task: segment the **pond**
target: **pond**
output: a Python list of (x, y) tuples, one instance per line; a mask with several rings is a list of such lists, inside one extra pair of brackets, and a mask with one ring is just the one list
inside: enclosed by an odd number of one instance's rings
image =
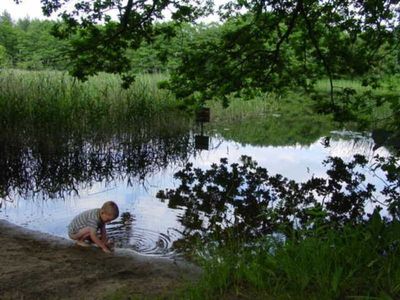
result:
[[(180, 238), (185, 228), (180, 221), (184, 208), (173, 209), (155, 197), (159, 190), (175, 187), (179, 184), (172, 175), (191, 161), (195, 167), (206, 169), (213, 163), (218, 163), (223, 156), (231, 163), (238, 161), (242, 155), (250, 156), (272, 174), (278, 173), (297, 181), (304, 181), (313, 176), (324, 176), (326, 170), (321, 162), (329, 156), (336, 156), (348, 160), (355, 154), (362, 154), (371, 160), (375, 154), (386, 156), (390, 153), (385, 147), (378, 147), (369, 134), (341, 131), (330, 131), (328, 135), (316, 136), (313, 142), (305, 144), (297, 143), (278, 145), (255, 145), (224, 137), (229, 128), (218, 130), (205, 129), (204, 137), (199, 137), (199, 128), (188, 123), (177, 126), (132, 125), (117, 129), (112, 128), (72, 130), (60, 128), (31, 128), (3, 130), (0, 136), (0, 193), (1, 198), (0, 217), (27, 228), (67, 238), (67, 226), (73, 217), (83, 210), (99, 207), (107, 200), (114, 200), (120, 208), (120, 217), (108, 226), (108, 233), (118, 247), (127, 248), (145, 255), (164, 256), (174, 256), (180, 253), (172, 244)], [(380, 184), (370, 173), (370, 181)]]

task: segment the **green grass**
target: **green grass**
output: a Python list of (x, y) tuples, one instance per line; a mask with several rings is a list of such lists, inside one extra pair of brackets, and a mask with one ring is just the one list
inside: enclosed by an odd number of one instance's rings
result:
[[(332, 113), (329, 98), (328, 80), (320, 80), (316, 84), (314, 93), (294, 92), (287, 92), (283, 94), (269, 93), (260, 93), (250, 101), (232, 97), (227, 108), (222, 107), (221, 102), (211, 101), (207, 103), (211, 110), (211, 123), (205, 128), (219, 132), (223, 137), (247, 144), (266, 145), (310, 144), (321, 136), (326, 135), (333, 129), (345, 127), (354, 130), (370, 130), (374, 127), (382, 127), (396, 123), (396, 113), (400, 114), (399, 88), (400, 79), (393, 76), (384, 81), (381, 88), (374, 90), (362, 86), (361, 81), (335, 80), (335, 100), (338, 110)], [(125, 124), (131, 122), (141, 122), (145, 119), (155, 121), (163, 119), (166, 115), (179, 110), (183, 103), (167, 90), (158, 88), (158, 83), (169, 78), (167, 74), (139, 75), (133, 85), (128, 89), (121, 88), (121, 78), (117, 75), (103, 73), (90, 78), (87, 82), (77, 81), (63, 72), (55, 71), (38, 71), (0, 70), (0, 123), (5, 127), (15, 124), (42, 124), (57, 122), (85, 126), (89, 124)], [(347, 95), (343, 93), (345, 87), (356, 90), (356, 94)]]
[(274, 94), (266, 94), (250, 100), (243, 100), (238, 98), (234, 98), (230, 100), (228, 107), (223, 107), (221, 102), (215, 101), (211, 101), (207, 102), (207, 106), (209, 106), (211, 110), (211, 122), (214, 123), (223, 124), (223, 123), (227, 124), (239, 122), (244, 120), (265, 118), (266, 116), (275, 114), (280, 112), (280, 100), (278, 96)]
[[(333, 81), (334, 89), (334, 100), (336, 108), (336, 119), (346, 122), (351, 121), (365, 128), (373, 126), (378, 127), (390, 126), (396, 123), (397, 116), (400, 114), (400, 99), (399, 95), (400, 89), (400, 78), (397, 74), (393, 76), (382, 78), (374, 88), (370, 86), (363, 86), (362, 81), (358, 80), (352, 80), (338, 79)], [(328, 80), (318, 80), (314, 87), (315, 91), (313, 97), (316, 99), (314, 109), (317, 111), (326, 111), (327, 108), (332, 110), (330, 96), (330, 86)]]
[[(74, 122), (79, 122), (105, 120), (110, 123), (160, 115), (179, 106), (181, 101), (177, 99), (167, 90), (158, 88), (157, 83), (168, 78), (166, 74), (139, 75), (133, 85), (128, 89), (121, 89), (121, 78), (117, 75), (103, 73), (90, 78), (87, 82), (81, 82), (74, 79), (63, 72), (55, 71), (40, 71), (0, 70), (0, 114), (4, 123), (34, 121), (41, 123), (51, 120), (66, 120)], [(306, 120), (318, 124), (331, 117), (321, 117), (317, 110), (329, 102), (328, 80), (319, 80), (315, 86), (315, 90), (318, 95), (318, 100), (312, 99), (312, 95), (298, 92), (290, 92), (283, 94), (268, 93), (260, 94), (252, 100), (232, 99), (228, 108), (223, 108), (220, 103), (212, 101), (207, 104), (211, 107), (211, 121), (221, 127), (240, 122), (256, 120), (260, 121), (285, 118), (289, 119), (313, 116), (314, 120)], [(340, 80), (335, 80), (335, 97), (340, 106), (349, 99), (342, 95), (345, 87), (354, 89), (359, 94), (369, 92), (374, 97), (368, 96), (359, 99), (352, 95), (351, 108), (357, 110), (353, 113), (360, 116), (364, 113), (368, 115), (361, 120), (368, 119), (387, 118), (391, 111), (387, 104), (375, 108), (372, 99), (378, 95), (385, 102), (398, 102), (398, 94), (400, 83), (400, 79), (394, 76), (384, 81), (381, 88), (374, 90), (362, 86), (360, 81)]]
[(260, 241), (254, 246), (245, 246), (237, 241), (208, 250), (208, 258), (202, 260), (204, 274), (201, 280), (186, 289), (176, 298), (193, 299), (400, 299), (400, 247), (399, 243), (400, 229), (399, 222), (384, 225), (382, 221), (377, 227), (373, 221), (366, 225), (347, 226), (339, 230), (326, 230), (323, 235), (305, 235), (299, 239), (289, 239), (284, 242), (268, 237)]
[(221, 102), (209, 102), (208, 104), (211, 109), (211, 121), (207, 128), (216, 131), (225, 138), (246, 144), (259, 145), (293, 145), (298, 143), (303, 144), (310, 144), (320, 137), (327, 134), (337, 126), (333, 119), (332, 114), (318, 114), (314, 112), (312, 107), (313, 103), (311, 99), (305, 95), (291, 92), (281, 96), (274, 94), (267, 94), (262, 98), (260, 97), (255, 99), (244, 101), (240, 99), (232, 99), (228, 108), (223, 108)]
[[(384, 78), (380, 81), (380, 85), (374, 89), (370, 86), (363, 86), (362, 81), (358, 80), (341, 79), (337, 79), (333, 80), (334, 91), (337, 92), (342, 90), (345, 88), (350, 88), (355, 90), (356, 92), (361, 93), (369, 90), (373, 90), (377, 93), (381, 93), (398, 92), (400, 91), (400, 77), (395, 75), (393, 76)], [(322, 79), (317, 81), (314, 87), (316, 91), (327, 93), (331, 92), (330, 91), (330, 84), (328, 79)]]
[[(325, 79), (318, 80), (314, 87), (315, 93), (308, 94), (303, 92), (287, 92), (283, 94), (270, 93), (260, 94), (253, 99), (244, 101), (238, 98), (231, 98), (228, 107), (224, 108), (220, 102), (210, 101), (206, 104), (211, 108), (211, 121), (220, 124), (228, 124), (251, 119), (260, 119), (271, 118), (282, 115), (307, 116), (312, 114), (317, 115), (314, 110), (316, 103), (325, 102), (330, 102), (329, 96), (330, 90), (329, 81)], [(367, 93), (363, 99), (366, 104), (373, 105), (370, 95), (383, 97), (397, 95), (400, 91), (400, 78), (393, 76), (382, 81), (381, 87), (375, 89), (363, 86), (361, 80), (346, 80), (342, 79), (334, 81), (335, 100), (339, 105), (343, 105), (344, 99), (342, 95), (345, 89), (353, 89), (361, 98), (363, 93)], [(378, 106), (378, 111), (375, 110), (375, 114), (384, 112)], [(360, 113), (364, 110), (361, 107)], [(318, 97), (315, 99), (316, 93)]]
[(165, 78), (160, 74), (139, 76), (129, 89), (121, 89), (121, 80), (119, 76), (110, 74), (100, 74), (91, 78), (86, 82), (80, 82), (62, 72), (54, 71), (35, 71), (1, 70), (0, 75), (0, 113), (4, 122), (44, 122), (56, 120), (70, 121), (80, 123), (88, 121), (105, 121), (110, 124), (116, 122), (134, 120), (143, 117), (151, 117), (159, 115), (169, 110), (173, 110), (176, 105), (176, 100), (168, 91), (157, 89), (157, 82)]
[[(334, 89), (335, 92), (341, 91), (345, 88), (350, 88), (355, 90), (360, 93), (368, 90), (372, 88), (362, 86), (362, 82), (358, 80), (352, 80), (338, 79), (333, 81)], [(320, 80), (318, 81), (317, 81), (314, 87), (316, 91), (319, 91), (325, 93), (330, 93), (330, 85), (329, 80)]]
[(357, 131), (372, 130), (376, 128), (396, 128), (397, 120), (400, 113), (400, 78), (393, 76), (383, 80), (381, 86), (375, 89), (363, 86), (361, 80), (334, 80), (334, 97), (335, 107), (333, 107), (330, 98), (329, 81), (324, 79), (319, 81), (315, 84), (313, 92), (306, 93), (302, 91), (290, 91), (283, 94), (270, 93), (260, 94), (250, 101), (231, 97), (228, 108), (224, 108), (220, 102), (211, 101), (206, 104), (211, 108), (211, 122), (206, 128), (216, 131), (226, 138), (234, 140), (245, 144), (268, 145), (308, 144), (313, 142), (318, 138), (329, 133), (332, 129), (343, 128)]

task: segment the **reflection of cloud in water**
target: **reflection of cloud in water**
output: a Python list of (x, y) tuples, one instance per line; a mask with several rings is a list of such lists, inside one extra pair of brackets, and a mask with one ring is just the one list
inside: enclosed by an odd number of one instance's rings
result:
[(325, 176), (326, 167), (321, 163), (329, 156), (337, 156), (346, 160), (350, 159), (353, 155), (358, 154), (364, 155), (370, 160), (377, 154), (386, 156), (390, 153), (383, 147), (373, 150), (374, 143), (371, 138), (358, 135), (355, 139), (335, 137), (330, 140), (330, 146), (328, 147), (323, 143), (324, 139), (322, 137), (307, 147), (299, 145), (291, 146), (264, 146), (241, 145), (232, 141), (220, 141), (221, 137), (212, 137), (210, 145), (220, 145), (214, 148), (210, 147), (211, 151), (203, 151), (194, 158), (191, 159), (195, 166), (205, 169), (209, 167), (212, 163), (219, 163), (221, 157), (228, 157), (228, 162), (231, 163), (239, 162), (240, 157), (243, 155), (251, 156), (261, 166), (267, 168), (270, 174), (281, 174), (291, 179), (302, 181), (309, 179), (312, 175), (317, 176)]
[[(351, 158), (354, 154), (358, 154), (363, 155), (369, 160), (373, 159), (374, 155), (378, 155), (386, 157), (390, 155), (389, 151), (385, 148), (381, 147), (374, 149), (375, 144), (372, 138), (364, 137), (366, 138), (360, 138), (348, 140), (341, 139), (335, 140), (331, 140), (330, 145), (327, 149), (330, 156), (336, 156), (340, 157), (344, 159), (347, 158)], [(318, 140), (322, 143), (322, 139)]]

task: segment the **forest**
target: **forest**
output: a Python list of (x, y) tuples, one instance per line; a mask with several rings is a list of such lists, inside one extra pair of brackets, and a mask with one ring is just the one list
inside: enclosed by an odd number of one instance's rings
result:
[[(178, 221), (185, 227), (173, 244), (188, 259), (205, 270), (200, 279), (175, 292), (171, 299), (397, 299), (400, 295), (400, 151), (400, 4), (396, 1), (360, 0), (230, 1), (218, 6), (211, 1), (101, 1), (78, 1), (67, 11), (64, 1), (41, 1), (43, 14), (47, 16), (59, 14), (58, 21), (28, 19), (13, 20), (11, 12), (3, 11), (0, 16), (0, 125), (4, 134), (1, 165), (5, 171), (0, 175), (0, 196), (5, 199), (14, 193), (30, 198), (33, 190), (50, 198), (62, 198), (65, 193), (78, 193), (80, 183), (89, 186), (96, 181), (124, 178), (130, 183), (137, 177), (142, 180), (168, 166), (169, 162), (185, 162), (184, 166), (172, 176), (177, 184), (159, 190), (155, 197), (172, 209), (183, 209)], [(375, 154), (369, 158), (357, 154), (347, 161), (338, 157), (326, 157), (323, 162), (326, 172), (324, 176), (313, 175), (299, 183), (284, 174), (272, 174), (249, 156), (241, 155), (238, 163), (223, 157), (205, 169), (198, 167), (187, 159), (196, 151), (190, 143), (194, 113), (204, 108), (211, 108), (211, 122), (206, 125), (206, 131), (241, 144), (264, 147), (310, 146), (317, 140), (328, 149), (333, 131), (360, 132), (374, 142), (373, 150), (385, 148), (389, 154), (385, 156)], [(42, 136), (59, 142), (59, 152), (51, 142), (43, 147)], [(219, 16), (219, 21), (205, 22), (198, 19), (213, 14)], [(47, 168), (40, 165), (50, 155)], [(115, 294), (114, 300), (131, 296)], [(68, 153), (72, 144), (75, 158)], [(117, 11), (117, 16), (108, 15), (111, 10)]]

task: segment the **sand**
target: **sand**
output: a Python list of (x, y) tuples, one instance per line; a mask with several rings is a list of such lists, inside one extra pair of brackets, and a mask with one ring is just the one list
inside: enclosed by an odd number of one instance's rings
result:
[(186, 283), (197, 279), (201, 273), (199, 269), (183, 260), (143, 256), (128, 250), (118, 249), (112, 254), (107, 254), (95, 247), (84, 248), (75, 245), (72, 241), (30, 230), (15, 225), (0, 219), (0, 299), (108, 299), (119, 298), (114, 296), (130, 295), (134, 299), (164, 299), (169, 297)]

